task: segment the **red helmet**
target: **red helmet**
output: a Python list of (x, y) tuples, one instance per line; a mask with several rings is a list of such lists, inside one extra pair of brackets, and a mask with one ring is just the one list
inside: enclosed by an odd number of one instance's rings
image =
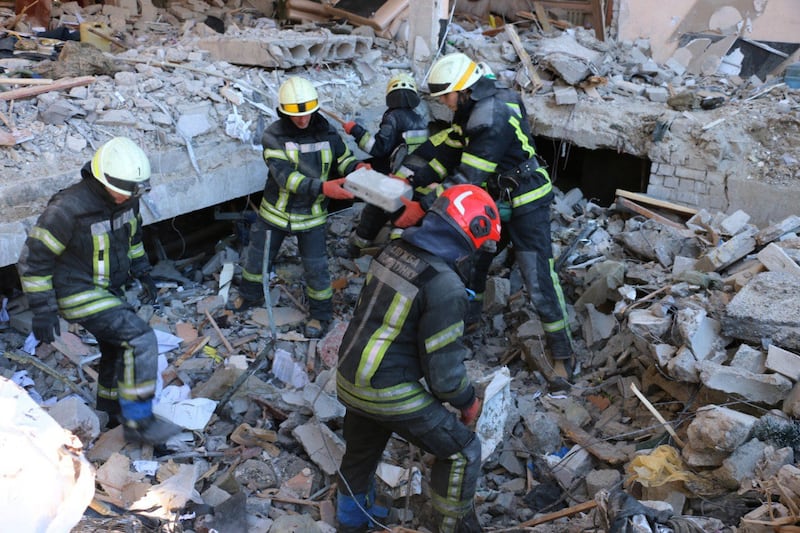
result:
[(431, 209), (460, 230), (472, 244), (476, 250), (482, 246), (485, 241), (499, 241), (501, 233), (501, 226), (499, 213), (495, 202), (485, 190), (475, 185), (464, 184), (453, 186), (445, 190), (435, 201)]

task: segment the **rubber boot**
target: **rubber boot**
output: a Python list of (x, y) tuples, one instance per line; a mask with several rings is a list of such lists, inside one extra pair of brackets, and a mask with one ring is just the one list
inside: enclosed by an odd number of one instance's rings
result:
[(389, 514), (389, 506), (375, 503), (374, 488), (371, 492), (372, 497), (368, 498), (366, 493), (361, 493), (351, 496), (339, 491), (337, 495), (337, 511), (336, 515), (338, 524), (337, 533), (366, 533), (372, 525), (385, 522)]
[(572, 348), (571, 341), (565, 329), (559, 332), (547, 333), (546, 336), (547, 343), (552, 359), (552, 365), (555, 372), (558, 376), (570, 382), (572, 381), (574, 370), (574, 353)]
[(153, 445), (160, 445), (166, 443), (167, 440), (181, 432), (181, 428), (175, 424), (166, 420), (157, 418), (153, 415), (141, 420), (124, 420), (123, 424), (125, 440), (129, 442), (135, 442)]
[(321, 338), (326, 334), (330, 322), (313, 318), (306, 323), (304, 330), (304, 336), (307, 338), (316, 339)]

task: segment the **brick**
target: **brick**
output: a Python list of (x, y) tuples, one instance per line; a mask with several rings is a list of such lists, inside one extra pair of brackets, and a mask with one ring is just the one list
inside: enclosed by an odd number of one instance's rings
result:
[(671, 176), (675, 175), (675, 167), (671, 165), (664, 163), (660, 163), (658, 166), (658, 173), (667, 176)]
[(674, 189), (678, 189), (680, 186), (680, 181), (678, 178), (672, 177), (667, 177), (664, 181), (664, 186), (667, 188)]
[(715, 171), (706, 171), (706, 179), (707, 183), (715, 185), (719, 185), (723, 184), (725, 180), (725, 176), (723, 173)]
[(700, 180), (704, 180), (706, 177), (706, 172), (702, 170), (697, 170), (685, 167), (680, 167), (676, 169), (675, 175), (681, 178), (686, 178), (699, 181)]

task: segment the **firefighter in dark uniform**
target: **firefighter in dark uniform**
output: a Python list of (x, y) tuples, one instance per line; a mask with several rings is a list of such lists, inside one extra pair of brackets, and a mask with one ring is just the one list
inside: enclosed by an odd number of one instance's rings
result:
[[(373, 169), (384, 174), (392, 174), (395, 170), (392, 166), (395, 157), (402, 153), (413, 153), (428, 137), (427, 119), (415, 110), (420, 102), (416, 84), (412, 76), (407, 73), (399, 73), (392, 77), (387, 84), (385, 98), (387, 109), (383, 115), (377, 132), (373, 136), (361, 125), (351, 120), (343, 125), (344, 131), (354, 138), (359, 147), (371, 156), (368, 160)], [(358, 226), (350, 237), (349, 255), (358, 256), (363, 248), (370, 246), (382, 228), (390, 218), (391, 214), (374, 205), (368, 204), (363, 208)]]
[(155, 394), (158, 350), (156, 337), (152, 329), (125, 300), (123, 286), (130, 276), (140, 278), (147, 299), (152, 300), (156, 294), (155, 284), (149, 274), (151, 269), (142, 242), (142, 220), (139, 210), (139, 198), (149, 188), (150, 166), (147, 156), (137, 144), (125, 137), (116, 137), (101, 146), (81, 171), (81, 181), (54, 195), (28, 235), (18, 265), (21, 283), (33, 313), (33, 334), (41, 342), (52, 342), (60, 332), (58, 313), (71, 322), (77, 322), (97, 339), (101, 351), (96, 408), (109, 414), (112, 426), (119, 415), (126, 439), (160, 445), (180, 430), (175, 424), (153, 417), (152, 402)]
[[(571, 376), (573, 352), (565, 302), (557, 274), (554, 270), (550, 228), (550, 205), (554, 196), (549, 175), (537, 156), (524, 104), (517, 93), (503, 86), (481, 66), (462, 53), (453, 53), (443, 57), (433, 65), (428, 81), (432, 96), (436, 96), (454, 112), (453, 123), (462, 131), (464, 148), (457, 169), (443, 182), (443, 188), (455, 183), (469, 183), (485, 187), (496, 201), (504, 221), (504, 235), (497, 252), (510, 241), (530, 298), (541, 319), (551, 357), (565, 366), (564, 378)], [(496, 252), (482, 252), (476, 263), (475, 272), (469, 285), (476, 293), (468, 321), (477, 322), (490, 264)], [(413, 222), (424, 208), (424, 201), (421, 206), (410, 203), (395, 224), (407, 225)], [(546, 376), (560, 382), (552, 367), (542, 371)]]
[[(400, 238), (392, 241), (372, 262), (351, 321), (340, 345), (337, 379), (338, 398), (347, 408), (343, 427), (346, 449), (341, 465), (337, 501), (339, 533), (363, 531), (385, 517), (387, 509), (375, 503), (375, 472), (385, 447), (393, 432), (436, 457), (429, 482), (436, 524), (428, 524), (440, 533), (464, 533), (481, 531), (472, 503), (480, 470), (481, 446), (478, 436), (468, 427), (480, 412), (480, 401), (462, 363), (469, 351), (461, 342), (469, 296), (463, 283), (476, 251), (483, 243), (500, 239), (500, 218), (494, 202), (484, 190), (471, 184), (451, 187), (436, 200), (419, 227), (407, 229)], [(458, 417), (443, 404), (449, 404), (462, 414)]]
[(279, 88), (279, 119), (268, 127), (262, 136), (263, 156), (269, 171), (259, 210), (259, 218), (251, 227), (249, 243), (243, 255), (242, 281), (239, 287), (239, 295), (228, 307), (240, 311), (263, 303), (262, 273), (267, 229), (271, 232), (267, 272), (271, 272), (273, 263), (285, 238), (291, 235), (296, 235), (305, 275), (306, 289), (311, 315), (304, 332), (306, 337), (317, 338), (324, 335), (333, 316), (332, 297), (333, 293), (328, 265), (326, 234), (327, 207), (330, 199), (350, 200), (354, 196), (343, 188), (344, 177), (360, 164), (337, 131), (320, 115), (317, 91), (309, 81), (300, 77), (290, 77)]

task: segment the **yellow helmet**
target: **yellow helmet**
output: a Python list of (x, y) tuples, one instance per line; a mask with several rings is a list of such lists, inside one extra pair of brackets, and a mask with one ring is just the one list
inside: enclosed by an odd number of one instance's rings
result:
[(479, 80), (483, 74), (483, 68), (463, 53), (452, 53), (442, 57), (432, 66), (428, 81), (428, 85), (432, 96), (439, 96), (448, 93), (467, 89)]
[(301, 116), (308, 115), (319, 109), (319, 103), (318, 94), (314, 86), (307, 80), (300, 77), (294, 76), (287, 79), (281, 86), (279, 90), (279, 107), (281, 111), (287, 115), (294, 116)]
[(151, 169), (148, 157), (142, 149), (133, 141), (126, 137), (115, 137), (104, 144), (96, 151), (91, 162), (92, 175), (105, 186), (118, 193), (127, 196), (139, 196), (148, 190), (150, 186), (149, 180), (151, 173)]
[(395, 90), (402, 89), (409, 89), (416, 93), (417, 89), (416, 83), (411, 75), (403, 72), (394, 75), (389, 81), (386, 88), (386, 95)]

